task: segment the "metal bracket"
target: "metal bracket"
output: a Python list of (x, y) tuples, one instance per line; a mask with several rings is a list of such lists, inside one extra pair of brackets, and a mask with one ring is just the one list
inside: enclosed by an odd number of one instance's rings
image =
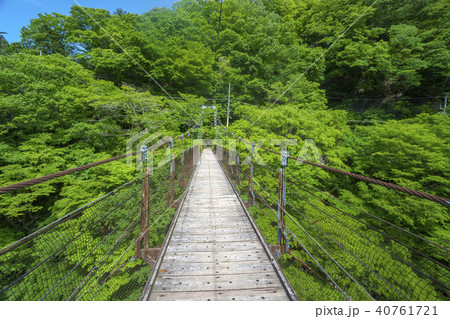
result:
[(281, 159), (281, 166), (285, 168), (286, 166), (287, 168), (288, 164), (289, 151), (285, 150), (283, 150), (281, 156), (282, 156)]
[(141, 160), (142, 162), (146, 162), (147, 160), (147, 153), (148, 147), (145, 145), (141, 145), (140, 149), (141, 155)]
[(255, 142), (251, 142), (251, 148), (253, 154), (254, 152)]
[(182, 133), (181, 137), (181, 141), (184, 141), (184, 135)]

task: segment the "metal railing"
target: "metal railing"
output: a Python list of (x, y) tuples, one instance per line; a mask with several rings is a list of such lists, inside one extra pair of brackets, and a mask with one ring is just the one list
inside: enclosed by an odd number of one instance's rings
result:
[(148, 167), (144, 170), (144, 174), (86, 205), (70, 213), (11, 245), (0, 250), (0, 300), (138, 300), (145, 285), (158, 252), (158, 248), (163, 242), (167, 231), (172, 221), (178, 202), (187, 187), (188, 180), (194, 169), (194, 154), (199, 147), (188, 145), (182, 137), (170, 141), (170, 159), (158, 168), (152, 169)]
[[(240, 139), (235, 147), (226, 147), (216, 144), (216, 155), (243, 200), (247, 203), (248, 209), (272, 250), (285, 274), (300, 300), (449, 300), (450, 270), (448, 262), (449, 249), (350, 204), (327, 192), (319, 189), (301, 180), (295, 167), (287, 165), (287, 158), (293, 161), (298, 160), (286, 154), (261, 147), (263, 151), (264, 165), (255, 160), (254, 144)], [(422, 196), (423, 192), (406, 192), (412, 196), (421, 197), (423, 201), (433, 201), (446, 206), (449, 200), (434, 196)], [(222, 128), (223, 145), (227, 145), (228, 132)], [(388, 188), (404, 191), (400, 189), (377, 183)], [(241, 143), (249, 143), (245, 147)]]

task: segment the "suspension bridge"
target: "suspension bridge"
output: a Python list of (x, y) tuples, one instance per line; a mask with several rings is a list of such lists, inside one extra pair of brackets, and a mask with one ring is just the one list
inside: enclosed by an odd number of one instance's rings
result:
[[(0, 250), (0, 300), (352, 300), (448, 300), (450, 271), (448, 255), (449, 249), (344, 201), (333, 194), (315, 187), (299, 177), (292, 162), (303, 162), (313, 169), (322, 170), (389, 189), (393, 192), (415, 197), (447, 210), (450, 202), (444, 198), (290, 156), (286, 149), (279, 151), (264, 147), (235, 136), (222, 125), (215, 110), (215, 140), (203, 140), (202, 127), (192, 129), (182, 135), (148, 148), (143, 146), (139, 151), (0, 188), (0, 194), (11, 196), (32, 186), (111, 162), (140, 155), (143, 174), (14, 243)], [(257, 161), (263, 155), (265, 163)]]

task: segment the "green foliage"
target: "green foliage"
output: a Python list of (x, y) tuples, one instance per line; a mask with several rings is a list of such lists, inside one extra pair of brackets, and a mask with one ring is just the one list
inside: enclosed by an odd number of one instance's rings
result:
[(66, 24), (68, 17), (57, 13), (47, 14), (39, 14), (37, 19), (32, 19), (30, 25), (27, 27), (23, 27), (21, 31), (21, 38), (22, 36), (21, 46), (28, 51), (37, 54), (41, 53), (46, 55), (51, 54), (61, 54), (66, 56), (71, 54), (73, 52), (74, 48), (73, 44), (68, 41), (68, 37), (69, 31)]
[[(73, 6), (68, 15), (53, 13), (40, 14), (22, 29), (22, 41), (9, 45), (0, 35), (0, 187), (126, 153), (127, 142), (145, 130), (157, 140), (165, 136), (175, 136), (195, 125), (203, 105), (217, 105), (219, 117), (225, 123), (225, 95), (231, 82), (231, 130), (239, 136), (273, 149), (271, 140), (295, 139), (297, 144), (289, 146), (290, 154), (314, 161), (316, 154), (303, 148), (312, 140), (327, 165), (448, 198), (450, 194), (448, 161), (450, 132), (447, 115), (433, 115), (449, 90), (450, 58), (450, 10), (447, 0), (380, 0), (370, 8), (371, 2), (360, 0), (249, 0), (205, 1), (181, 0), (171, 9), (156, 8), (139, 16), (119, 9), (112, 14), (106, 10)], [(123, 161), (114, 162), (15, 192), (0, 196), (0, 247), (6, 246), (133, 179), (139, 173)], [(317, 168), (290, 162), (292, 177), (328, 193), (339, 199), (446, 247), (449, 240), (448, 209), (438, 204), (339, 176)], [(280, 260), (289, 279), (303, 299), (314, 300), (324, 294), (335, 301), (343, 298), (336, 290), (314, 274), (318, 269), (300, 271), (292, 266), (292, 256)], [(105, 285), (97, 299), (136, 299), (136, 291), (124, 289), (145, 283), (148, 272), (137, 262), (124, 264)], [(300, 211), (292, 216), (302, 227), (307, 227), (304, 217), (310, 218), (357, 255), (363, 255), (367, 244), (354, 235), (344, 236), (335, 222), (331, 223), (303, 200), (291, 197), (291, 203)], [(383, 258), (369, 262), (393, 282), (422, 296), (417, 287), (426, 281), (413, 274), (409, 284), (403, 284), (389, 266), (407, 273), (408, 267), (397, 267), (393, 258), (380, 252)], [(368, 280), (374, 295), (395, 298), (393, 292), (343, 254), (338, 246), (322, 237), (347, 267)], [(268, 242), (276, 242), (271, 212), (252, 209), (252, 214)], [(83, 258), (75, 251), (61, 257), (65, 262), (49, 263), (48, 273), (68, 271)], [(89, 233), (76, 246), (85, 251), (93, 248), (109, 226), (105, 224)], [(417, 241), (401, 237), (407, 244), (424, 250), (437, 260), (448, 265), (448, 256)], [(71, 239), (95, 217), (88, 214), (60, 233)], [(259, 173), (258, 182), (269, 190), (277, 188), (277, 180), (261, 166), (255, 166)], [(152, 242), (154, 246), (160, 245), (173, 214), (171, 210), (158, 227)], [(212, 112), (205, 112), (203, 131), (204, 139), (216, 137)], [(407, 254), (393, 242), (385, 243), (370, 230), (360, 226), (359, 230), (374, 242)], [(39, 252), (26, 248), (34, 257), (31, 263), (18, 263), (4, 272), (19, 274), (39, 258)], [(270, 153), (258, 152), (258, 158), (272, 168), (278, 169), (280, 158)], [(325, 199), (303, 192), (303, 197), (326, 211)], [(92, 255), (72, 276), (82, 277), (96, 259)], [(356, 119), (383, 120), (388, 122), (364, 126), (347, 121)], [(301, 248), (293, 246), (293, 255), (302, 260), (310, 258)], [(367, 298), (352, 281), (344, 283), (362, 299)], [(242, 161), (249, 155), (249, 146), (241, 143)], [(27, 279), (47, 288), (36, 273)], [(373, 223), (387, 233), (395, 233), (395, 229)], [(115, 222), (127, 212), (128, 207), (117, 211)], [(335, 271), (327, 258), (318, 256), (321, 262)], [(162, 150), (155, 154), (158, 159), (167, 158), (168, 153)], [(98, 277), (92, 288), (99, 288), (104, 277)], [(62, 295), (56, 290), (51, 298), (60, 299)], [(316, 228), (309, 228), (315, 236), (321, 236)], [(174, 99), (161, 96), (167, 92), (174, 95)], [(134, 255), (130, 250), (124, 258), (128, 260)], [(106, 263), (99, 273), (108, 273)], [(120, 258), (117, 250), (110, 258)], [(430, 298), (441, 298), (430, 291)], [(248, 187), (247, 181), (242, 179), (242, 187)], [(358, 216), (368, 223), (371, 218)]]

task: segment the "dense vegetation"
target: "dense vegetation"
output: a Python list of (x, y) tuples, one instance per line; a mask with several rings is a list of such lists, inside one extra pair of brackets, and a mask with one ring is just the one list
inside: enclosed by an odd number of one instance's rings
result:
[[(118, 9), (112, 14), (105, 10), (73, 6), (69, 14), (47, 13), (40, 15), (23, 28), (21, 42), (9, 44), (0, 38), (0, 187), (124, 153), (127, 139), (144, 130), (161, 135), (174, 136), (193, 126), (199, 115), (201, 104), (217, 104), (223, 123), (228, 87), (231, 82), (231, 130), (250, 140), (289, 138), (298, 140), (299, 144), (290, 148), (293, 154), (298, 155), (305, 139), (313, 139), (328, 165), (449, 198), (450, 184), (448, 163), (450, 128), (447, 115), (442, 113), (442, 104), (449, 89), (450, 55), (450, 8), (447, 0), (379, 0), (372, 6), (372, 0), (228, 0), (224, 1), (182, 0), (171, 9), (155, 8), (141, 16)], [(0, 197), (0, 248), (7, 245), (77, 208), (136, 176), (135, 170), (122, 162), (116, 162)], [(374, 214), (448, 248), (450, 239), (448, 209), (434, 203), (393, 193), (383, 188), (336, 177), (332, 174), (302, 166), (295, 177)], [(448, 265), (448, 256), (435, 256)]]

